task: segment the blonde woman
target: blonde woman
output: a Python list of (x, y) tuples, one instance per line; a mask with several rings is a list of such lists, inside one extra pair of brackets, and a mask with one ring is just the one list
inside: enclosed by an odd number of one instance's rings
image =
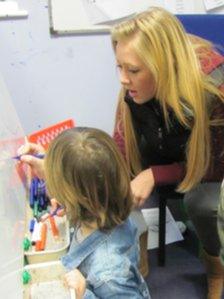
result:
[(224, 58), (214, 49), (212, 44), (197, 37), (186, 34), (181, 24), (176, 17), (163, 9), (154, 7), (145, 12), (139, 14), (131, 19), (114, 26), (111, 33), (113, 46), (122, 85), (118, 103), (114, 135), (116, 141), (125, 157), (130, 172), (132, 176), (131, 187), (135, 203), (140, 208), (156, 186), (176, 184), (176, 190), (185, 194), (185, 200), (189, 213), (203, 246), (208, 278), (208, 299), (217, 299), (221, 296), (223, 285), (223, 270), (218, 258), (220, 247), (216, 224), (220, 182), (224, 173), (224, 93)]
[[(130, 187), (130, 180), (126, 165), (120, 152), (112, 138), (104, 132), (98, 129), (77, 127), (63, 132), (51, 142), (44, 161), (28, 155), (24, 155), (21, 160), (30, 164), (37, 171), (39, 176), (45, 178), (49, 195), (53, 198), (57, 198), (58, 203), (64, 206), (65, 211), (74, 227), (75, 231), (68, 253), (61, 259), (68, 272), (65, 277), (65, 282), (69, 288), (75, 288), (77, 298), (91, 298), (150, 299), (148, 288), (138, 269), (138, 247), (137, 228), (129, 216), (132, 209), (133, 203)], [(24, 149), (20, 149), (20, 153), (40, 153), (41, 149), (37, 144), (27, 144)]]

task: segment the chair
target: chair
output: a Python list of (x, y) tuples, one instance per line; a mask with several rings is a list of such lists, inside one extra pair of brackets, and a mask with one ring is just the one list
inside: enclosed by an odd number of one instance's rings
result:
[(174, 191), (176, 186), (171, 185), (169, 186), (165, 186), (157, 187), (156, 190), (157, 195), (158, 193), (159, 207), (159, 237), (158, 258), (158, 265), (161, 266), (165, 266), (166, 258), (166, 210), (167, 200), (170, 199), (183, 199), (183, 194)]

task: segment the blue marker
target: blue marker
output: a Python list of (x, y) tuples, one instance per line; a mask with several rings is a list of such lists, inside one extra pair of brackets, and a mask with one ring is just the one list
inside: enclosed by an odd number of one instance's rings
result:
[(59, 206), (51, 213), (47, 213), (41, 216), (41, 221), (43, 222), (49, 218), (50, 217), (56, 216), (58, 211), (62, 210), (63, 209), (65, 208), (63, 206)]
[(32, 179), (33, 185), (32, 183), (33, 190), (34, 198), (37, 199), (38, 193), (38, 179), (39, 178), (35, 177)]
[(58, 206), (51, 214), (50, 212), (50, 216), (54, 216), (58, 214), (56, 213), (61, 210), (63, 210), (63, 206)]
[(24, 154), (20, 155), (19, 155), (7, 158), (0, 158), (0, 161), (5, 161), (10, 160), (12, 159), (17, 160), (19, 161), (23, 155), (28, 155), (41, 159), (43, 159), (45, 156), (45, 154)]
[(30, 222), (30, 224), (29, 229), (31, 233), (33, 232), (35, 224), (35, 219), (31, 219)]
[[(30, 155), (37, 158), (42, 159), (44, 158), (45, 154), (28, 154), (26, 155)], [(13, 159), (20, 160), (20, 159), (23, 155), (24, 154), (20, 155), (18, 155), (11, 158)]]
[(33, 183), (34, 185), (33, 181), (34, 180), (32, 180), (30, 188), (30, 192), (29, 197), (30, 207), (33, 208), (34, 206), (34, 194)]
[(39, 200), (39, 204), (42, 209), (44, 209), (45, 204), (44, 199), (44, 198), (42, 195)]

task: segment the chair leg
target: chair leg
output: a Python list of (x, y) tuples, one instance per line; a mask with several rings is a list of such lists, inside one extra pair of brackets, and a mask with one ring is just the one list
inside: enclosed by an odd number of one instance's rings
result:
[(165, 266), (166, 255), (165, 250), (166, 232), (166, 198), (162, 196), (159, 196), (159, 239), (158, 258), (158, 265), (161, 266)]

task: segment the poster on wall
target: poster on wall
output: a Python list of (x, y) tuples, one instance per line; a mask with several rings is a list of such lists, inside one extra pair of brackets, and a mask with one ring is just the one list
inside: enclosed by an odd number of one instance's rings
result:
[(124, 19), (128, 18), (141, 11), (145, 10), (151, 6), (156, 6), (163, 7), (172, 13), (177, 14), (198, 14), (215, 13), (220, 14), (224, 13), (224, 0), (144, 0), (139, 1), (137, 0), (87, 0), (49, 0), (50, 30), (52, 34), (68, 34), (91, 33), (109, 32), (111, 25)]

